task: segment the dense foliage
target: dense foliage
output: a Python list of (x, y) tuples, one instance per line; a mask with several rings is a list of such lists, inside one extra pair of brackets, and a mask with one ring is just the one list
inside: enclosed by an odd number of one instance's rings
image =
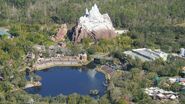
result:
[(184, 26), (185, 20), (185, 1), (183, 0), (136, 0), (138, 1), (132, 0), (104, 0), (102, 1), (92, 0), (37, 0), (1, 0), (0, 3), (1, 12), (0, 13), (0, 19), (4, 21), (1, 22), (7, 23), (11, 21), (17, 22), (32, 23), (48, 24), (53, 23), (66, 23), (70, 24), (75, 24), (77, 19), (83, 14), (86, 7), (90, 9), (93, 3), (97, 3), (102, 13), (108, 13), (112, 19), (114, 26), (118, 28), (128, 28), (132, 33), (132, 38), (135, 38), (134, 45), (137, 47), (148, 47), (161, 48), (166, 51), (173, 52), (177, 52), (179, 47), (184, 47), (185, 45), (184, 41), (185, 37), (185, 24)]
[[(166, 62), (159, 60), (152, 62), (146, 62), (144, 63), (137, 59), (133, 60), (123, 55), (122, 52), (129, 49), (134, 48), (148, 47), (151, 48), (160, 48), (167, 52), (178, 52), (181, 47), (185, 47), (185, 0), (0, 0), (0, 27), (5, 27), (10, 29), (10, 33), (14, 36), (13, 40), (3, 36), (0, 37), (0, 74), (4, 79), (0, 83), (0, 103), (7, 104), (32, 103), (34, 98), (34, 103), (43, 104), (55, 104), (59, 103), (78, 104), (110, 104), (108, 103), (117, 104), (128, 104), (128, 102), (132, 102), (140, 104), (154, 104), (161, 103), (152, 99), (142, 92), (145, 87), (157, 86), (168, 90), (179, 91), (180, 85), (175, 84), (170, 87), (166, 86), (165, 77), (170, 76), (172, 77), (180, 75), (181, 70), (185, 63), (184, 60), (172, 57)], [(114, 77), (112, 85), (116, 87), (112, 89), (110, 88), (109, 92), (103, 97), (98, 100), (96, 100), (86, 96), (82, 96), (75, 94), (68, 96), (47, 97), (43, 98), (37, 95), (30, 95), (21, 90), (15, 92), (16, 88), (21, 88), (25, 85), (26, 81), (24, 72), (21, 72), (26, 66), (24, 62), (27, 52), (33, 51), (32, 47), (34, 44), (45, 45), (51, 45), (50, 36), (56, 34), (56, 24), (67, 23), (70, 28), (75, 24), (77, 19), (84, 14), (85, 7), (89, 8), (95, 3), (99, 6), (101, 13), (108, 13), (110, 16), (115, 27), (119, 29), (125, 28), (129, 29), (130, 33), (122, 35), (111, 40), (101, 40), (96, 44), (91, 45), (91, 40), (87, 39), (83, 40), (82, 44), (74, 45), (68, 40), (66, 40), (68, 46), (74, 54), (84, 51), (91, 55), (97, 52), (104, 52), (102, 53), (112, 52), (114, 58), (118, 59), (122, 62), (127, 62), (129, 67), (124, 69), (124, 74), (119, 77)], [(164, 78), (158, 83), (154, 84), (156, 76)], [(180, 97), (179, 103), (185, 103), (184, 99), (185, 95), (181, 94)], [(177, 103), (172, 101), (160, 102), (162, 103)]]

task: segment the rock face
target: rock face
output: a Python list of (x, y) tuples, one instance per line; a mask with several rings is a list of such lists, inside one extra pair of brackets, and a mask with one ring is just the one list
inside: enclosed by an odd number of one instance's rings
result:
[(72, 38), (74, 42), (81, 42), (82, 39), (85, 38), (89, 37), (93, 39), (95, 41), (99, 40), (100, 39), (108, 39), (112, 38), (116, 36), (115, 30), (112, 24), (112, 22), (108, 14), (103, 14), (103, 15), (100, 13), (98, 8), (96, 4), (95, 4), (89, 12), (87, 8), (85, 14), (85, 15), (81, 17), (80, 18), (77, 24), (74, 28)]
[(67, 30), (67, 25), (66, 24), (62, 24), (60, 28), (59, 27), (57, 34), (51, 39), (54, 41), (58, 42), (64, 40), (65, 35), (66, 36), (68, 29)]

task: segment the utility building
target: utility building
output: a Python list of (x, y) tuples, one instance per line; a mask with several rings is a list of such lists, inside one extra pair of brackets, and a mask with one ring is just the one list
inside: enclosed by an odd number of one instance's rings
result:
[(180, 56), (185, 57), (185, 48), (181, 48), (180, 52)]
[(127, 55), (132, 57), (133, 59), (138, 58), (142, 61), (151, 61), (161, 58), (165, 61), (167, 60), (168, 54), (159, 50), (153, 50), (145, 48), (142, 48), (138, 49), (134, 49), (131, 51), (125, 51), (124, 53)]

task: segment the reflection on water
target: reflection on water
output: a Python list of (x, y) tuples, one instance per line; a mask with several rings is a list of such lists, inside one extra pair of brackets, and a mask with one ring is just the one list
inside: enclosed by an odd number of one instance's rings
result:
[(94, 79), (96, 75), (97, 71), (94, 69), (92, 70), (88, 70), (87, 73), (90, 77)]
[(52, 67), (54, 68), (49, 68), (49, 70), (41, 71), (36, 71), (36, 74), (42, 77), (41, 84), (42, 82), (42, 86), (38, 88), (32, 88), (26, 89), (27, 92), (33, 94), (39, 94), (42, 96), (55, 96), (63, 94), (64, 95), (68, 95), (73, 93), (77, 93), (81, 95), (89, 95), (90, 90), (95, 89), (99, 90), (99, 95), (101, 96), (105, 94), (106, 88), (103, 84), (106, 80), (104, 74), (101, 73), (94, 70), (81, 69), (72, 67)]
[(83, 72), (82, 71), (81, 67), (80, 69), (78, 69), (79, 72)]

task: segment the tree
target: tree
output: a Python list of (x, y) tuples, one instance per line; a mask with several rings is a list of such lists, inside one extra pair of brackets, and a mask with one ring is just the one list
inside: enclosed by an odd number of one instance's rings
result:
[(111, 104), (107, 98), (105, 97), (101, 97), (99, 101), (99, 104)]
[(125, 100), (125, 99), (121, 99), (116, 103), (119, 104), (128, 104), (130, 103)]

